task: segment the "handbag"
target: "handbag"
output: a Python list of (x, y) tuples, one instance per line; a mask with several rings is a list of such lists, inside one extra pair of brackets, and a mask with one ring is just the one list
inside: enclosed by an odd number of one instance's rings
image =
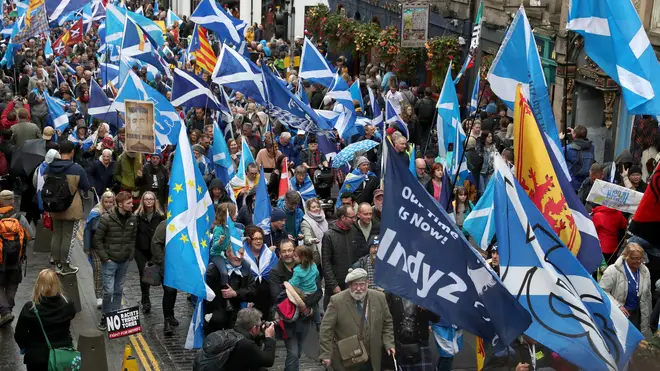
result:
[(52, 218), (48, 212), (44, 212), (42, 219), (43, 219), (43, 227), (48, 230), (53, 231), (53, 222)]
[(81, 367), (81, 359), (80, 352), (71, 347), (52, 348), (52, 347), (44, 328), (35, 304), (33, 308), (41, 328), (49, 350), (48, 367), (48, 371), (79, 371)]
[(368, 309), (368, 301), (365, 296), (365, 305), (362, 312), (360, 326), (358, 335), (354, 335), (337, 342), (337, 347), (344, 367), (348, 368), (363, 364), (369, 361), (369, 357), (364, 342), (364, 324), (366, 313)]
[(161, 267), (151, 262), (147, 262), (144, 269), (142, 279), (141, 277), (141, 282), (148, 284), (152, 286), (160, 286), (162, 283), (162, 278), (160, 268)]

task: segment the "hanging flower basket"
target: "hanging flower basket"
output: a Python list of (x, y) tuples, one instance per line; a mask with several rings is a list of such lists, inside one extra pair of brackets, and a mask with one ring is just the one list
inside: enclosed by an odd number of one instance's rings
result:
[(452, 69), (453, 73), (461, 69), (462, 63), (460, 59), (460, 45), (457, 38), (443, 36), (445, 37), (436, 37), (429, 39), (426, 44), (427, 60), (426, 64), (427, 70), (432, 73), (433, 84), (438, 88), (442, 87), (450, 62), (453, 62)]

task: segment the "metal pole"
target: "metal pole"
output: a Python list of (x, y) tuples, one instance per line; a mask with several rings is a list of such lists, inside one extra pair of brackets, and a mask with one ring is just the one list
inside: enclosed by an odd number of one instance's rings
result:
[(570, 31), (567, 31), (566, 40), (566, 51), (564, 73), (563, 96), (564, 96), (563, 103), (564, 125), (564, 136), (563, 140), (564, 150), (564, 157), (567, 158), (568, 127), (569, 123), (568, 110), (568, 71), (569, 57), (571, 53), (571, 43)]

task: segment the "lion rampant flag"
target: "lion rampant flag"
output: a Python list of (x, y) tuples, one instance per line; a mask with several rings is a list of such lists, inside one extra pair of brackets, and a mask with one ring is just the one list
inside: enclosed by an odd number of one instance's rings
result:
[(485, 353), (484, 342), (482, 338), (477, 336), (476, 338), (476, 342), (475, 346), (476, 350), (476, 355), (477, 371), (479, 371), (483, 370), (484, 366), (485, 358)]
[(572, 212), (567, 205), (566, 199), (563, 193), (537, 123), (534, 117), (528, 101), (523, 96), (519, 84), (516, 93), (514, 116), (514, 150), (515, 176), (529, 197), (544, 216), (555, 232), (576, 257), (581, 245), (581, 235)]

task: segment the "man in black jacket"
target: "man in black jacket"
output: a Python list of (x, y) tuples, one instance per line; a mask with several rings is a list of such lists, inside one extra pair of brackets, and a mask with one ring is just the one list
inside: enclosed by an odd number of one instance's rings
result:
[(418, 101), (415, 108), (415, 112), (417, 116), (420, 130), (417, 130), (418, 136), (414, 142), (423, 147), (425, 145), (432, 127), (433, 120), (436, 110), (436, 102), (432, 98), (432, 88), (426, 88), (424, 92), (424, 98)]
[(274, 324), (270, 324), (263, 330), (265, 337), (263, 340), (263, 349), (258, 345), (257, 340), (260, 340), (262, 329), (262, 313), (258, 310), (254, 308), (246, 308), (239, 311), (237, 316), (234, 330), (244, 337), (237, 342), (223, 369), (227, 370), (260, 371), (264, 368), (272, 367), (274, 363), (275, 359), (276, 342), (274, 338), (275, 331)]
[[(305, 305), (305, 309), (299, 309), (302, 313), (295, 322), (289, 323), (284, 322), (284, 329), (288, 338), (284, 340), (287, 352), (285, 363), (285, 369), (297, 369), (299, 364), (299, 359), (303, 351), (303, 346), (308, 346), (313, 344), (318, 345), (318, 341), (314, 339), (308, 339), (307, 336), (312, 328), (316, 326), (312, 312), (318, 310), (318, 304), (323, 295), (321, 284), (322, 277), (319, 275), (316, 282), (316, 290), (313, 294), (305, 295), (303, 301)], [(279, 245), (280, 253), (280, 259), (277, 265), (270, 273), (270, 286), (272, 302), (278, 304), (287, 296), (285, 290), (282, 284), (292, 278), (293, 274), (293, 269), (296, 264), (294, 253), (294, 242), (288, 239), (283, 239)]]

